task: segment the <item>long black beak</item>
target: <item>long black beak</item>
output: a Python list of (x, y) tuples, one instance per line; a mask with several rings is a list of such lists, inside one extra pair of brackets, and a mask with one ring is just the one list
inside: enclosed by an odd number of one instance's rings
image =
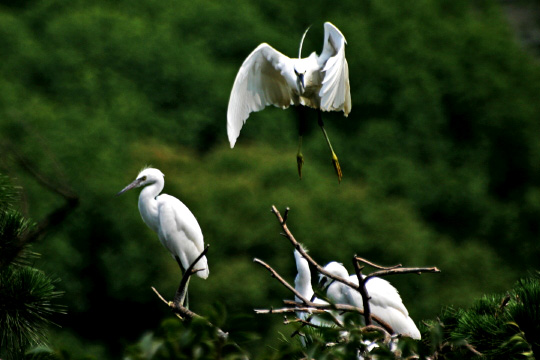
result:
[(138, 187), (142, 181), (142, 179), (137, 179), (133, 181), (133, 182), (126, 186), (126, 187), (116, 194), (116, 196), (118, 196), (131, 189)]

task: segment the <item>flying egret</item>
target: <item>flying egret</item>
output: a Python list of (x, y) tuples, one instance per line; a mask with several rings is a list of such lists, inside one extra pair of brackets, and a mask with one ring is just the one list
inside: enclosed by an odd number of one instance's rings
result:
[[(307, 31), (303, 35), (300, 46), (298, 59), (292, 59), (279, 52), (266, 43), (260, 44), (244, 61), (237, 74), (230, 96), (227, 115), (227, 130), (231, 148), (233, 148), (243, 125), (251, 112), (260, 111), (268, 105), (273, 105), (284, 109), (292, 105), (301, 105), (310, 107), (318, 110), (318, 123), (321, 128), (330, 150), (333, 164), (340, 182), (342, 174), (339, 162), (324, 128), (321, 111), (343, 111), (346, 117), (351, 110), (351, 101), (348, 66), (345, 56), (345, 48), (346, 40), (340, 31), (330, 22), (325, 22), (324, 27), (325, 31), (322, 51), (319, 57), (314, 51), (308, 58), (301, 58), (302, 44)], [(303, 122), (300, 118), (299, 144), (297, 158), (298, 171), (301, 179), (301, 171), (304, 160), (301, 152), (303, 131)]]
[[(366, 284), (366, 289), (369, 296), (369, 301), (371, 313), (390, 325), (396, 334), (400, 334), (408, 336), (414, 339), (420, 339), (421, 335), (413, 320), (410, 317), (397, 290), (388, 281), (375, 277), (368, 280)], [(327, 287), (326, 293), (329, 299), (335, 303), (352, 305), (363, 309), (363, 304), (362, 297), (358, 291), (338, 281), (332, 281)], [(331, 262), (325, 266), (325, 270), (334, 275), (358, 284), (358, 278), (355, 274), (350, 276), (344, 266), (336, 262)], [(327, 276), (321, 275), (321, 280), (324, 284), (328, 280)]]
[[(164, 187), (164, 175), (160, 170), (153, 168), (146, 168), (139, 173), (134, 181), (119, 192), (117, 196), (133, 188), (143, 187), (139, 196), (138, 207), (142, 218), (146, 225), (158, 234), (159, 239), (163, 245), (177, 261), (183, 274), (188, 267), (194, 262), (204, 249), (203, 233), (194, 215), (181, 201), (174, 197), (166, 194), (160, 194)], [(209, 272), (206, 256), (203, 256), (194, 267), (197, 276), (204, 279), (208, 278)], [(182, 305), (187, 293), (187, 284), (181, 298)]]

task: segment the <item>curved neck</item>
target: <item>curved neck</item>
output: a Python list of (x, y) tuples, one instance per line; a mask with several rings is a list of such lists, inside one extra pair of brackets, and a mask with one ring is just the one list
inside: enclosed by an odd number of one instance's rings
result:
[[(295, 279), (295, 289), (306, 299), (311, 301), (314, 292), (311, 283), (311, 275), (309, 267), (305, 259), (300, 259), (304, 262), (297, 263), (297, 267), (298, 273)], [(299, 300), (301, 299), (296, 299)]]
[(165, 181), (161, 180), (146, 186), (142, 189), (139, 198), (138, 205), (141, 216), (143, 220), (151, 229), (157, 233), (159, 228), (159, 224), (157, 202), (156, 198), (162, 190), (164, 186), (164, 182)]

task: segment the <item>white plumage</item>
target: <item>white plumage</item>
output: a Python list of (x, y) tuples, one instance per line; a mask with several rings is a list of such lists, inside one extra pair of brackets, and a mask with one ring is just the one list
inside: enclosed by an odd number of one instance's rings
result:
[[(201, 229), (194, 215), (181, 201), (174, 197), (166, 194), (159, 195), (164, 186), (164, 175), (159, 169), (147, 168), (140, 172), (135, 180), (118, 193), (119, 195), (132, 188), (143, 187), (139, 196), (138, 206), (142, 219), (151, 229), (157, 233), (160, 240), (163, 245), (180, 264), (183, 272), (191, 265), (204, 249), (204, 241)], [(193, 268), (198, 271), (196, 275), (204, 279), (208, 278), (209, 272), (206, 256), (203, 256)]]
[[(366, 284), (366, 289), (370, 298), (369, 302), (370, 304), (371, 313), (390, 325), (396, 334), (400, 334), (408, 336), (414, 339), (421, 339), (420, 333), (414, 322), (410, 317), (397, 290), (387, 281), (383, 279), (374, 277), (368, 280)], [(327, 288), (327, 295), (330, 300), (337, 304), (346, 304), (358, 307), (363, 309), (362, 297), (359, 292), (342, 283), (334, 280)], [(344, 266), (336, 262), (331, 262), (325, 266), (325, 270), (334, 275), (358, 284), (358, 279), (356, 275), (349, 275)], [(328, 280), (324, 275), (323, 277)]]
[(315, 52), (306, 58), (291, 59), (264, 42), (256, 48), (244, 61), (237, 74), (230, 96), (227, 115), (227, 130), (231, 148), (235, 145), (241, 129), (251, 112), (260, 111), (270, 104), (284, 109), (292, 105), (304, 105), (324, 111), (343, 111), (346, 117), (351, 109), (351, 103), (348, 66), (345, 56), (345, 47), (346, 41), (343, 35), (333, 24), (327, 22), (323, 25), (325, 30), (323, 47), (320, 57)]
[[(325, 301), (318, 298), (313, 298), (314, 293), (311, 281), (311, 274), (307, 260), (295, 249), (294, 254), (297, 270), (297, 275), (295, 279), (295, 290), (299, 292), (304, 298), (317, 304), (329, 304)], [(311, 323), (321, 326), (334, 326), (334, 324), (321, 319), (317, 316), (312, 316)], [(298, 318), (305, 320), (311, 315), (305, 312), (297, 312)], [(300, 302), (303, 300), (295, 296), (295, 301)], [(341, 317), (335, 314), (338, 319)]]

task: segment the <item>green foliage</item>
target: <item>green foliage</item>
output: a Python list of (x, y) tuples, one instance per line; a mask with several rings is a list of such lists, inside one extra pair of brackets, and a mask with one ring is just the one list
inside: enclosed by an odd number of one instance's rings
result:
[(44, 343), (46, 331), (51, 322), (52, 315), (59, 312), (63, 312), (62, 308), (54, 304), (54, 300), (61, 296), (61, 292), (57, 291), (54, 285), (56, 281), (39, 270), (29, 267), (11, 266), (0, 271), (0, 343), (7, 357), (16, 359), (28, 346)]
[[(250, 262), (254, 256), (263, 258), (290, 280), (295, 275), (291, 248), (276, 234), (280, 231), (268, 210), (271, 204), (291, 207), (290, 226), (321, 263), (337, 259), (348, 267), (354, 253), (383, 264), (436, 265), (444, 271), (439, 276), (403, 277), (393, 280), (416, 322), (435, 316), (442, 305), (466, 306), (483, 293), (503, 291), (526, 271), (537, 266), (540, 210), (539, 62), (517, 44), (497, 1), (398, 1), (346, 0), (338, 2), (233, 0), (228, 2), (173, 0), (116, 1), (50, 0), (4, 3), (0, 8), (0, 54), (7, 54), (0, 64), (0, 138), (51, 178), (67, 181), (81, 198), (81, 205), (66, 223), (35, 249), (44, 254), (42, 268), (64, 279), (60, 286), (71, 311), (54, 337), (63, 340), (68, 350), (83, 349), (96, 358), (118, 358), (123, 344), (132, 342), (167, 315), (148, 287), (153, 286), (173, 295), (180, 276), (176, 265), (138, 216), (135, 193), (119, 199), (112, 196), (130, 181), (144, 164), (152, 164), (166, 173), (166, 192), (182, 199), (198, 218), (208, 243), (211, 275), (207, 281), (192, 281), (192, 305), (203, 315), (215, 300), (226, 304), (230, 312), (249, 315), (254, 307), (279, 304), (288, 295)], [(325, 122), (344, 172), (343, 184), (337, 185), (325, 144), (315, 124), (314, 111), (304, 141), (304, 179), (296, 179), (296, 120), (294, 110), (268, 109), (251, 115), (234, 150), (228, 149), (225, 121), (229, 91), (241, 62), (260, 42), (267, 42), (285, 54), (295, 56), (302, 32), (313, 23), (304, 45), (306, 53), (320, 50), (323, 21), (332, 21), (346, 35), (353, 107), (350, 117), (325, 113)], [(39, 220), (61, 201), (45, 190), (4, 153), (0, 167), (10, 170), (22, 187), (23, 214)], [(243, 330), (257, 332), (263, 339), (246, 347), (279, 346), (273, 335), (282, 328), (277, 320), (251, 320)], [(23, 225), (12, 212), (12, 232)], [(238, 329), (228, 320), (224, 327)], [(101, 327), (99, 334), (87, 329)]]
[(475, 359), (479, 358), (492, 359), (533, 359), (538, 356), (540, 337), (539, 327), (540, 289), (540, 277), (536, 275), (518, 281), (513, 289), (505, 294), (481, 297), (470, 309), (458, 310), (447, 308), (440, 316), (438, 322), (430, 321), (427, 327), (430, 330), (423, 334), (425, 343), (431, 344), (431, 350), (436, 352), (443, 359)]
[(195, 319), (187, 325), (185, 325), (177, 319), (164, 320), (155, 333), (146, 333), (137, 344), (126, 348), (125, 360), (150, 360), (183, 359), (248, 359), (247, 355), (235, 342), (230, 340), (228, 335), (225, 337), (219, 334), (214, 326), (210, 326), (206, 320), (199, 319)]
[(55, 287), (55, 280), (41, 271), (25, 264), (24, 259), (29, 257), (28, 245), (23, 242), (24, 237), (27, 233), (30, 222), (14, 209), (14, 190), (4, 176), (0, 175), (0, 201), (3, 205), (0, 209), (0, 356), (5, 356), (9, 359), (20, 359), (28, 347), (39, 344), (44, 344), (46, 340), (46, 330), (51, 323), (53, 315), (63, 312), (62, 308), (52, 302), (62, 294)]

